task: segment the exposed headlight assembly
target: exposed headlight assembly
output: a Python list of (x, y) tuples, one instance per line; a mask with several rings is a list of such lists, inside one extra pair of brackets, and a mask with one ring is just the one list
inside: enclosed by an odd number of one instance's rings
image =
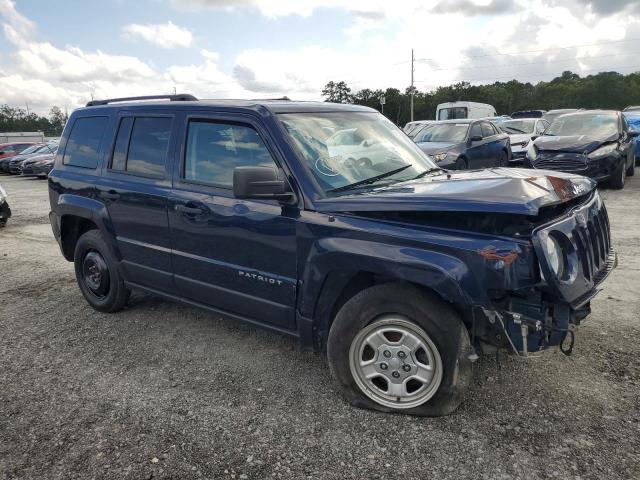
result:
[(439, 162), (445, 159), (448, 154), (448, 152), (439, 152), (441, 153), (431, 154), (431, 157), (437, 162)]
[[(575, 280), (577, 272), (577, 261), (576, 252), (570, 240), (562, 233), (557, 231), (547, 233), (543, 233), (541, 240), (547, 262), (552, 275), (558, 280), (567, 283), (571, 283)], [(543, 272), (543, 278), (545, 277)]]
[(588, 153), (588, 158), (597, 158), (601, 157), (606, 156), (612, 153), (617, 150), (617, 146), (616, 142), (611, 144), (605, 145), (595, 150), (589, 154)]
[(526, 154), (529, 159), (534, 160), (537, 158), (537, 150), (535, 146), (534, 142), (529, 142)]

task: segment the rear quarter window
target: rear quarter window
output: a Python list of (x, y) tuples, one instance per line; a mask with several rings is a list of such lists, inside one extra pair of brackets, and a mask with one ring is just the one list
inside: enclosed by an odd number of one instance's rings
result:
[(81, 117), (76, 119), (69, 135), (65, 149), (63, 160), (63, 164), (73, 166), (92, 169), (96, 168), (99, 161), (100, 147), (106, 128), (108, 121), (108, 117), (104, 116), (97, 116), (93, 117)]

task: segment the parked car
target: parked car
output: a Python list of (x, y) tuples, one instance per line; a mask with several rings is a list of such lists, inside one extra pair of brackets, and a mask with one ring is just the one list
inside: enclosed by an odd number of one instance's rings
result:
[(8, 156), (0, 159), (0, 172), (5, 173), (9, 173), (9, 165), (11, 160), (15, 158), (22, 157), (23, 159), (30, 154), (34, 153), (41, 148), (45, 144), (34, 144), (25, 149), (18, 154), (12, 156)]
[(24, 155), (17, 155), (10, 159), (8, 166), (9, 173), (12, 174), (17, 175), (21, 174), (21, 170), (22, 164), (25, 160), (29, 159), (33, 156), (46, 154), (50, 154), (54, 153), (57, 148), (57, 143), (45, 143), (35, 150), (28, 154)]
[(450, 102), (439, 104), (436, 110), (436, 120), (467, 119), (476, 119), (497, 116), (495, 109), (492, 105), (482, 103), (462, 101), (455, 102)]
[(489, 121), (493, 124), (498, 127), (498, 131), (499, 130), (499, 126), (504, 122), (511, 119), (511, 117), (507, 115), (500, 115), (502, 116), (486, 117), (482, 118)]
[(418, 121), (408, 122), (403, 129), (409, 138), (414, 138), (417, 133), (425, 126), (430, 124), (434, 122), (433, 120), (422, 120)]
[(0, 184), (0, 227), (4, 227), (11, 216), (11, 210), (9, 206), (6, 192)]
[(640, 111), (640, 106), (626, 106), (623, 111), (627, 112), (628, 111)]
[[(629, 126), (629, 129), (635, 132), (640, 132), (640, 108), (637, 110), (629, 110), (625, 109), (623, 114)], [(640, 136), (635, 137), (635, 154), (636, 164), (640, 164)], [(626, 107), (631, 108), (633, 107)]]
[(39, 154), (34, 155), (23, 161), (20, 167), (20, 173), (24, 176), (31, 176), (46, 177), (53, 167), (56, 151), (57, 153), (57, 147), (56, 145), (51, 153)]
[(551, 124), (558, 116), (569, 113), (573, 113), (581, 110), (583, 109), (556, 109), (552, 110), (549, 110), (541, 117)]
[[(480, 352), (504, 348), (522, 357), (556, 346), (570, 354), (575, 329), (590, 312), (589, 303), (617, 262), (611, 244), (605, 206), (593, 181), (579, 175), (514, 169), (489, 169), (473, 172), (443, 171), (393, 124), (375, 110), (362, 106), (319, 102), (200, 100), (181, 94), (163, 102), (156, 97), (96, 101), (74, 111), (66, 124), (49, 182), (52, 230), (66, 259), (73, 262), (79, 287), (87, 302), (101, 313), (121, 310), (134, 288), (289, 334), (306, 345), (327, 352), (329, 367), (337, 387), (352, 404), (385, 411), (439, 416), (453, 412), (461, 402), (472, 378), (471, 364)], [(377, 159), (370, 165), (349, 165), (330, 157), (321, 123), (329, 121), (337, 130), (354, 129), (384, 147), (384, 162)]]
[(529, 142), (540, 136), (550, 124), (542, 118), (524, 118), (522, 119), (515, 119), (506, 121), (500, 124), (500, 129), (510, 136), (511, 153), (512, 151), (511, 162), (514, 164), (523, 162), (525, 158), (527, 149)]
[(20, 153), (27, 148), (34, 144), (32, 142), (16, 142), (12, 143), (6, 143), (0, 144), (0, 159), (2, 159), (13, 156)]
[(441, 168), (461, 170), (483, 168), (497, 166), (506, 166), (510, 158), (510, 144), (509, 137), (487, 120), (452, 120), (436, 122), (424, 128), (414, 139), (422, 151), (430, 155)]
[(635, 138), (639, 133), (630, 130), (627, 122), (621, 112), (604, 110), (591, 110), (566, 114), (559, 117), (545, 130), (544, 135), (529, 144), (526, 157), (526, 164), (534, 168), (576, 173), (590, 177), (600, 182), (608, 181), (612, 188), (620, 189), (624, 187), (626, 176), (634, 176), (635, 166)]
[(525, 110), (521, 111), (517, 111), (512, 113), (511, 116), (512, 119), (531, 118), (542, 118), (543, 116), (547, 111), (545, 110)]

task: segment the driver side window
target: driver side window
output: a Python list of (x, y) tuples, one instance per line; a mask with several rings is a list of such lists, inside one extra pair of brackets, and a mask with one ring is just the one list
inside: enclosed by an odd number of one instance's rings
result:
[(187, 180), (229, 188), (233, 187), (233, 171), (236, 167), (245, 166), (263, 166), (276, 167), (274, 160), (256, 130), (249, 126), (205, 121), (189, 121), (186, 151), (184, 163), (183, 178)]
[(476, 123), (471, 127), (470, 138), (476, 137), (477, 136), (482, 138), (484, 137), (482, 131), (481, 127), (479, 123)]

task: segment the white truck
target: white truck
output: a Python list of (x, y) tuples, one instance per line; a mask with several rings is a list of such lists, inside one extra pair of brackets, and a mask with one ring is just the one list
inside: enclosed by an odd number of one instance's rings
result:
[(39, 143), (45, 141), (45, 137), (43, 132), (39, 131), (40, 132), (0, 132), (0, 144), (6, 143), (29, 142)]
[(497, 116), (495, 109), (492, 105), (474, 102), (462, 101), (455, 102), (450, 102), (439, 104), (436, 110), (436, 120), (463, 119), (472, 119), (489, 117), (493, 117)]

